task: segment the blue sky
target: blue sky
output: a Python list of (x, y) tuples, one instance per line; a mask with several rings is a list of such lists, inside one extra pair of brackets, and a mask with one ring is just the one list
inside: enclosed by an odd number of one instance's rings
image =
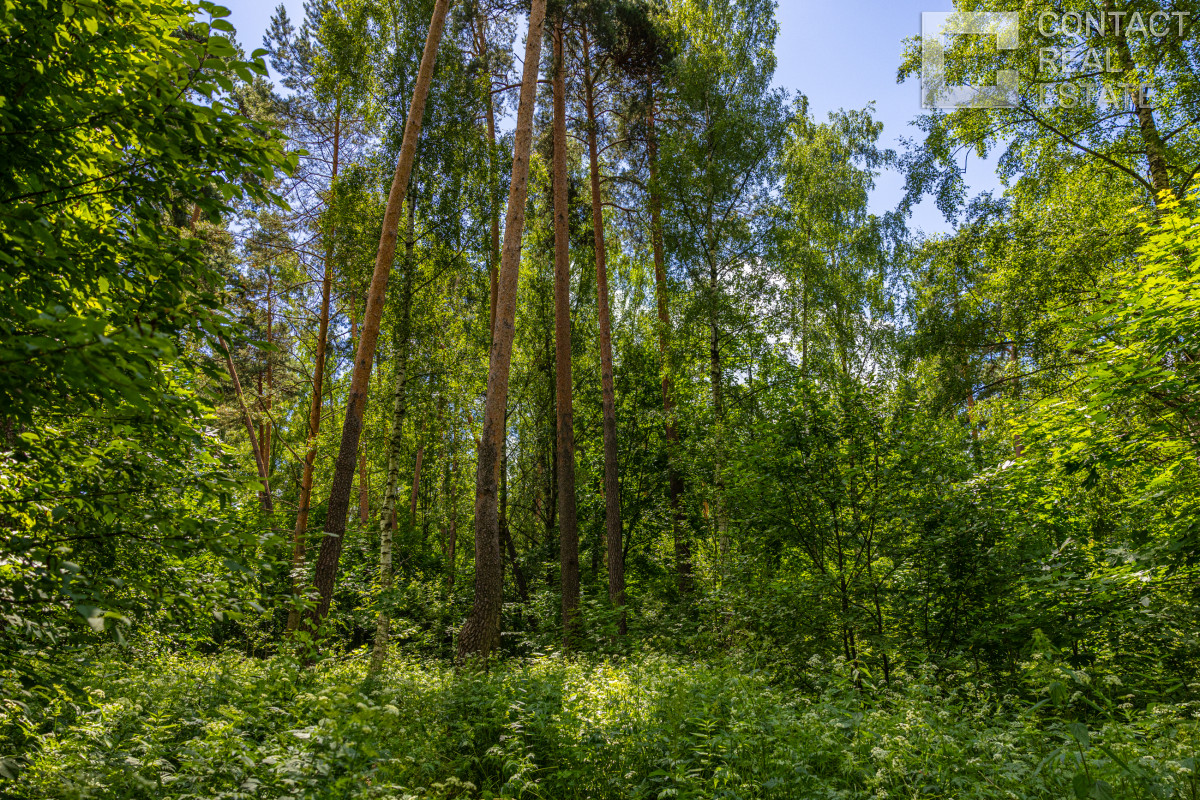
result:
[[(873, 100), (876, 104), (876, 118), (884, 123), (883, 140), (890, 146), (897, 146), (899, 136), (914, 136), (919, 132), (908, 125), (921, 112), (917, 82), (895, 83), (904, 39), (920, 32), (921, 11), (954, 10), (953, 0), (779, 0), (778, 13), (780, 32), (777, 48), (776, 84), (792, 91), (800, 90), (808, 96), (812, 112), (819, 120), (837, 108), (861, 108)], [(226, 0), (241, 42), (249, 48), (258, 47), (277, 0)], [(881, 213), (894, 207), (901, 195), (904, 178), (895, 172), (881, 175), (871, 202), (874, 212)], [(966, 178), (972, 192), (998, 188), (993, 165), (972, 157), (966, 161)], [(912, 225), (928, 232), (944, 232), (951, 229), (931, 202), (927, 201), (915, 212)], [(284, 0), (294, 21), (302, 17), (302, 0)]]

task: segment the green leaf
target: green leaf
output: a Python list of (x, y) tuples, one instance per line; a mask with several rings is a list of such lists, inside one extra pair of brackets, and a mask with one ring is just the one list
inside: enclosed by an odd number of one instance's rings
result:
[(1087, 800), (1091, 794), (1092, 786), (1092, 781), (1085, 771), (1077, 772), (1072, 780), (1072, 784), (1075, 795), (1078, 800)]
[(1067, 726), (1070, 733), (1081, 746), (1085, 749), (1090, 748), (1089, 739), (1089, 733), (1086, 725), (1079, 722), (1073, 722)]
[(223, 36), (213, 35), (207, 41), (208, 51), (213, 55), (220, 57), (231, 57), (236, 55), (236, 50), (229, 40)]

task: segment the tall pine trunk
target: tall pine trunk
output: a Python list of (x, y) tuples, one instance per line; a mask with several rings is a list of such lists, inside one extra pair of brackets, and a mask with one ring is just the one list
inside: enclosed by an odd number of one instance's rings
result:
[[(313, 476), (321, 418), (322, 392), (324, 382), (332, 289), (333, 231), (327, 232), (323, 262), (322, 295), (310, 404), (306, 450), (299, 493), (297, 517), (293, 536), (292, 573), (292, 593), (298, 597), (302, 591), (308, 521), (310, 513)], [(340, 104), (335, 107), (331, 183), (336, 180), (339, 168), (341, 124)], [(298, 627), (300, 619), (300, 607), (294, 606), (289, 612), (286, 630), (290, 633)]]
[(580, 587), (575, 482), (570, 286), (568, 185), (567, 178), (567, 144), (565, 102), (565, 67), (563, 49), (563, 23), (560, 15), (556, 20), (553, 31), (553, 176), (555, 267), (554, 273), (557, 442), (558, 459), (561, 604), (564, 645), (570, 647), (577, 634)]
[(609, 599), (613, 606), (621, 609), (618, 620), (619, 633), (626, 634), (625, 586), (618, 459), (618, 453), (608, 281), (606, 262), (606, 250), (600, 175), (594, 90), (595, 84), (590, 57), (589, 41), (586, 30), (583, 40), (584, 54), (584, 97), (587, 122), (593, 230), (596, 267), (601, 367), (604, 463), (605, 520)]
[(459, 632), (457, 651), (459, 659), (488, 656), (499, 646), (503, 588), (498, 509), (500, 455), (505, 434), (506, 409), (515, 326), (516, 297), (522, 246), (533, 121), (546, 6), (546, 0), (532, 0), (514, 146), (514, 156), (498, 285), (497, 314), (492, 339), (484, 421), (479, 445), (475, 510), (475, 595), (473, 609)]
[(369, 290), (361, 335), (355, 361), (340, 446), (330, 493), (325, 534), (316, 563), (314, 585), (318, 592), (318, 604), (312, 616), (312, 625), (315, 630), (329, 610), (341, 554), (370, 378), (380, 329), (388, 279), (397, 244), (399, 220), (411, 173), (436, 57), (450, 0), (437, 0), (433, 13), (407, 119), (399, 158), (387, 204), (379, 249)]

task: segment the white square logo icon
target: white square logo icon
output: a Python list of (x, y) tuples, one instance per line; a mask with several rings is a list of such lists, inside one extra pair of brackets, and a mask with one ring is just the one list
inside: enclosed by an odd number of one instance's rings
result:
[(996, 50), (1008, 50), (1017, 48), (1019, 37), (1019, 14), (1015, 12), (922, 12), (922, 106), (936, 109), (987, 108), (1015, 108), (1015, 97), (1018, 86), (1018, 73), (1014, 70), (998, 70), (996, 84), (983, 86), (949, 84), (946, 79), (945, 58), (945, 37), (967, 35), (994, 36)]

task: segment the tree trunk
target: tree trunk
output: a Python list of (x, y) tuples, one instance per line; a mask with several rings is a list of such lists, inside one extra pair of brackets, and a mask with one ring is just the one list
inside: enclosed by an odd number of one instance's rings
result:
[[(269, 475), (271, 471), (273, 446), (273, 423), (271, 417), (273, 406), (274, 387), (273, 356), (269, 354), (266, 373), (267, 381), (267, 393), (265, 401), (265, 410), (267, 415), (265, 445), (263, 452), (267, 470)], [(273, 278), (268, 277), (267, 342), (269, 346), (274, 345), (273, 323), (274, 311)]]
[(365, 451), (359, 453), (359, 520), (361, 524), (366, 525), (369, 521), (369, 479), (367, 457)]
[[(557, 466), (558, 454), (556, 437), (557, 423), (556, 418), (552, 423), (549, 437), (547, 441), (550, 465), (547, 471), (546, 500), (547, 514), (544, 529), (544, 546), (546, 554), (555, 554), (558, 504), (558, 470)], [(556, 588), (558, 574), (554, 572), (548, 557), (546, 563), (546, 587), (552, 590)], [(553, 387), (553, 377), (549, 373), (553, 366), (553, 360), (547, 358), (548, 379)]]
[(662, 374), (662, 390), (668, 458), (668, 483), (676, 564), (678, 589), (681, 595), (689, 594), (692, 587), (690, 544), (687, 540), (685, 522), (681, 501), (683, 482), (675, 463), (678, 452), (678, 434), (675, 426), (670, 374), (670, 323), (663, 237), (661, 192), (658, 182), (658, 151), (655, 109), (656, 96), (651, 83), (648, 117), (648, 148), (650, 176), (649, 200), (651, 217), (651, 234), (655, 274), (655, 288), (658, 316), (658, 335)]
[(342, 436), (330, 493), (326, 529), (317, 561), (314, 584), (319, 594), (318, 604), (311, 618), (314, 631), (329, 610), (343, 543), (357, 453), (391, 265), (395, 253), (402, 202), (407, 192), (438, 47), (450, 0), (437, 0), (433, 13), (407, 119), (399, 158), (388, 200), (379, 249), (369, 290), (361, 335), (353, 371)]
[[(369, 486), (367, 476), (367, 460), (365, 451), (361, 451), (358, 457), (358, 511), (360, 524), (366, 525), (369, 518)], [(350, 315), (350, 324), (351, 350), (356, 349), (358, 340), (357, 296), (352, 290), (349, 295)]]
[(499, 646), (503, 588), (502, 584), (498, 510), (498, 475), (504, 430), (515, 323), (516, 299), (522, 245), (533, 120), (546, 0), (532, 0), (514, 146), (514, 156), (498, 285), (497, 316), (492, 339), (484, 422), (479, 446), (475, 508), (475, 597), (472, 611), (459, 632), (457, 654), (460, 660), (470, 657), (486, 658)]
[(266, 418), (267, 408), (265, 403), (264, 384), (264, 376), (265, 370), (261, 370), (256, 377), (256, 394), (260, 411), (257, 428), (258, 446), (259, 452), (263, 454), (264, 460), (267, 460), (269, 452), (266, 447), (267, 431), (267, 423)]
[[(273, 406), (273, 366), (270, 348), (273, 343), (273, 278), (268, 272), (266, 301), (267, 305), (267, 321), (266, 340), (268, 349), (267, 362), (264, 373), (260, 373), (258, 391), (260, 408), (262, 412), (259, 425), (260, 447), (266, 471), (270, 475), (271, 463), (273, 426), (271, 419), (271, 413)], [(265, 372), (266, 390), (264, 395), (263, 380)]]
[(560, 537), (561, 601), (564, 647), (571, 647), (577, 635), (580, 586), (575, 485), (575, 460), (573, 428), (573, 402), (570, 282), (566, 115), (565, 110), (565, 67), (563, 49), (563, 24), (560, 14), (553, 29), (553, 171), (555, 270), (555, 334), (557, 433)]
[[(351, 289), (349, 293), (350, 347), (352, 351), (357, 349), (357, 344), (359, 340), (359, 326), (356, 293)], [(359, 489), (354, 491), (358, 494), (360, 522), (361, 524), (361, 498), (362, 474), (365, 470), (365, 454), (360, 452), (358, 461)]]
[(392, 422), (389, 439), (388, 464), (383, 505), (380, 515), (381, 534), (392, 526), (398, 503), (400, 466), (403, 443), (403, 427), (406, 414), (406, 391), (411, 332), (411, 304), (413, 275), (415, 271), (415, 205), (410, 196), (408, 204), (408, 218), (405, 242), (405, 267), (401, 295), (401, 316), (396, 331), (396, 363), (394, 381)]
[[(1152, 108), (1146, 103), (1139, 92), (1134, 101), (1136, 105), (1135, 111), (1146, 157), (1152, 184), (1155, 195), (1172, 191), (1165, 145), (1159, 132)], [(1129, 44), (1125, 27), (1121, 26), (1116, 36), (1118, 57), (1121, 69), (1127, 73), (1136, 73), (1136, 67)], [(1112, 19), (1114, 14), (1114, 5), (1112, 0), (1105, 2), (1105, 19)], [(1156, 207), (1160, 199), (1156, 196), (1151, 200)]]
[(809, 250), (810, 244), (806, 238), (806, 246), (804, 254), (804, 264), (802, 274), (801, 323), (801, 351), (800, 374), (803, 379), (808, 379), (807, 365), (808, 361), (809, 335), (809, 313), (810, 295)]
[[(406, 399), (406, 387), (411, 331), (411, 314), (412, 284), (415, 267), (415, 205), (411, 196), (408, 202), (408, 217), (405, 245), (405, 267), (401, 297), (401, 317), (396, 336), (396, 359), (392, 422), (389, 440), (388, 461), (385, 496), (380, 518), (380, 574), (381, 590), (386, 593), (390, 589), (393, 579), (392, 571), (393, 545), (396, 528), (400, 465), (403, 447), (403, 434), (407, 408)], [(390, 613), (385, 597), (378, 614), (375, 641), (369, 671), (374, 673), (381, 669), (387, 652), (390, 630)]]
[(587, 124), (591, 191), (591, 204), (596, 268), (601, 366), (604, 464), (605, 520), (609, 599), (614, 607), (619, 608), (618, 627), (621, 635), (626, 634), (625, 591), (617, 435), (608, 281), (606, 265), (606, 247), (601, 192), (594, 90), (595, 85), (590, 58), (589, 40), (585, 29), (583, 41), (584, 55), (584, 95)]
[(380, 580), (381, 606), (377, 619), (377, 625), (371, 660), (368, 669), (368, 675), (375, 675), (381, 670), (387, 655), (390, 633), (389, 595), (393, 584), (393, 543), (396, 518), (394, 508), (382, 526), (380, 549)]
[[(327, 234), (323, 263), (322, 296), (309, 415), (306, 451), (299, 494), (297, 518), (293, 536), (292, 579), (293, 594), (298, 597), (302, 591), (308, 521), (310, 510), (314, 468), (321, 417), (321, 409), (327, 347), (332, 286), (333, 230)], [(336, 180), (339, 171), (341, 117), (340, 104), (335, 106), (333, 152), (331, 183)], [(294, 606), (289, 612), (286, 630), (289, 634), (297, 629), (300, 619), (299, 606)]]
[(458, 478), (458, 455), (454, 430), (457, 426), (452, 424), (447, 434), (449, 442), (449, 459), (446, 465), (446, 475), (443, 493), (448, 518), (445, 551), (447, 566), (446, 586), (448, 594), (454, 588), (456, 573), (457, 535), (458, 502), (457, 498)]

